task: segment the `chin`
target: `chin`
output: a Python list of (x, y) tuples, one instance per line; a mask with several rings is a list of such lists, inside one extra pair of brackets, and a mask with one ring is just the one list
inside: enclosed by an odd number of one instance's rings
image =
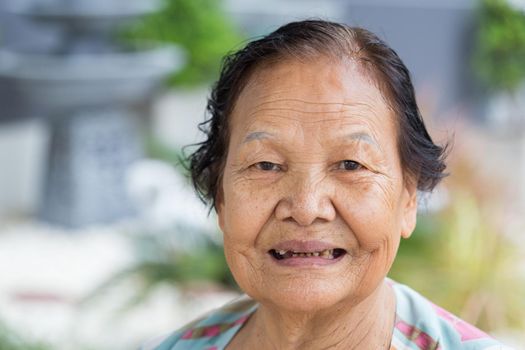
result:
[(330, 309), (343, 303), (352, 301), (352, 293), (348, 288), (344, 289), (334, 288), (338, 286), (328, 282), (323, 283), (318, 281), (316, 285), (312, 287), (311, 283), (301, 283), (293, 282), (288, 284), (288, 286), (277, 284), (269, 288), (248, 293), (252, 298), (267, 306), (273, 306), (281, 310), (303, 313), (312, 313)]

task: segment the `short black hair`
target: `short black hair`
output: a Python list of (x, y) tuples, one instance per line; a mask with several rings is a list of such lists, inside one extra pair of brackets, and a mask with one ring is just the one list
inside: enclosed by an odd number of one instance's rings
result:
[(189, 156), (189, 168), (194, 186), (200, 198), (216, 209), (216, 201), (228, 150), (229, 134), (228, 119), (240, 93), (247, 83), (252, 73), (261, 66), (288, 59), (310, 60), (314, 60), (322, 56), (338, 59), (350, 58), (361, 66), (373, 79), (396, 115), (398, 130), (398, 146), (403, 170), (417, 185), (417, 190), (431, 192), (444, 176), (446, 152), (447, 147), (435, 144), (428, 133), (416, 102), (415, 94), (409, 71), (395, 51), (373, 33), (365, 29), (322, 20), (305, 20), (287, 24), (259, 39), (250, 42), (241, 49), (225, 57), (223, 61), (220, 77), (214, 85), (208, 100), (207, 109), (208, 119), (199, 125), (199, 129), (206, 134), (206, 139), (197, 145), (197, 150)]

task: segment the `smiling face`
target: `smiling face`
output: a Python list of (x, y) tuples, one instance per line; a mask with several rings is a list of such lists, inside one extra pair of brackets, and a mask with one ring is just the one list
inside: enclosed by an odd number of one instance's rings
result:
[(224, 234), (224, 249), (229, 266), (237, 282), (246, 293), (263, 304), (295, 311), (313, 311), (327, 309), (343, 302), (356, 304), (372, 293), (385, 277), (396, 255), (400, 237), (408, 237), (414, 229), (416, 212), (416, 190), (403, 175), (397, 145), (397, 130), (393, 112), (386, 104), (381, 93), (356, 64), (349, 61), (341, 63), (321, 59), (306, 63), (290, 60), (256, 70), (238, 98), (229, 120), (230, 128), (229, 148), (224, 170), (217, 208), (220, 226)]

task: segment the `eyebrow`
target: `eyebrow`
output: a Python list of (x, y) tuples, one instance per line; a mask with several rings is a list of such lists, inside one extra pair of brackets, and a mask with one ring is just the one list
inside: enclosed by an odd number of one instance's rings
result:
[(355, 132), (344, 136), (346, 137), (344, 138), (348, 138), (359, 141), (363, 141), (374, 146), (379, 147), (378, 145), (370, 135), (364, 132)]
[(247, 135), (244, 140), (242, 144), (247, 143), (254, 140), (258, 140), (270, 138), (274, 138), (276, 136), (267, 132), (257, 131), (258, 132), (253, 132)]
[[(370, 135), (364, 132), (356, 132), (345, 135), (343, 138), (347, 138), (353, 140), (362, 141), (379, 148), (378, 144), (374, 140)], [(261, 131), (257, 131), (249, 134), (244, 138), (243, 144), (256, 140), (266, 139), (271, 138), (275, 138), (275, 135), (267, 132)]]

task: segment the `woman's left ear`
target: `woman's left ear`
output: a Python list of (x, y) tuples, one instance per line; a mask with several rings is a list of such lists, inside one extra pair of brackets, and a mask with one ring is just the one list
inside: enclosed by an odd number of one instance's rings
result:
[(406, 239), (410, 237), (415, 228), (417, 219), (417, 186), (411, 182), (405, 185), (405, 196), (403, 212), (403, 220), (401, 230), (401, 237)]

